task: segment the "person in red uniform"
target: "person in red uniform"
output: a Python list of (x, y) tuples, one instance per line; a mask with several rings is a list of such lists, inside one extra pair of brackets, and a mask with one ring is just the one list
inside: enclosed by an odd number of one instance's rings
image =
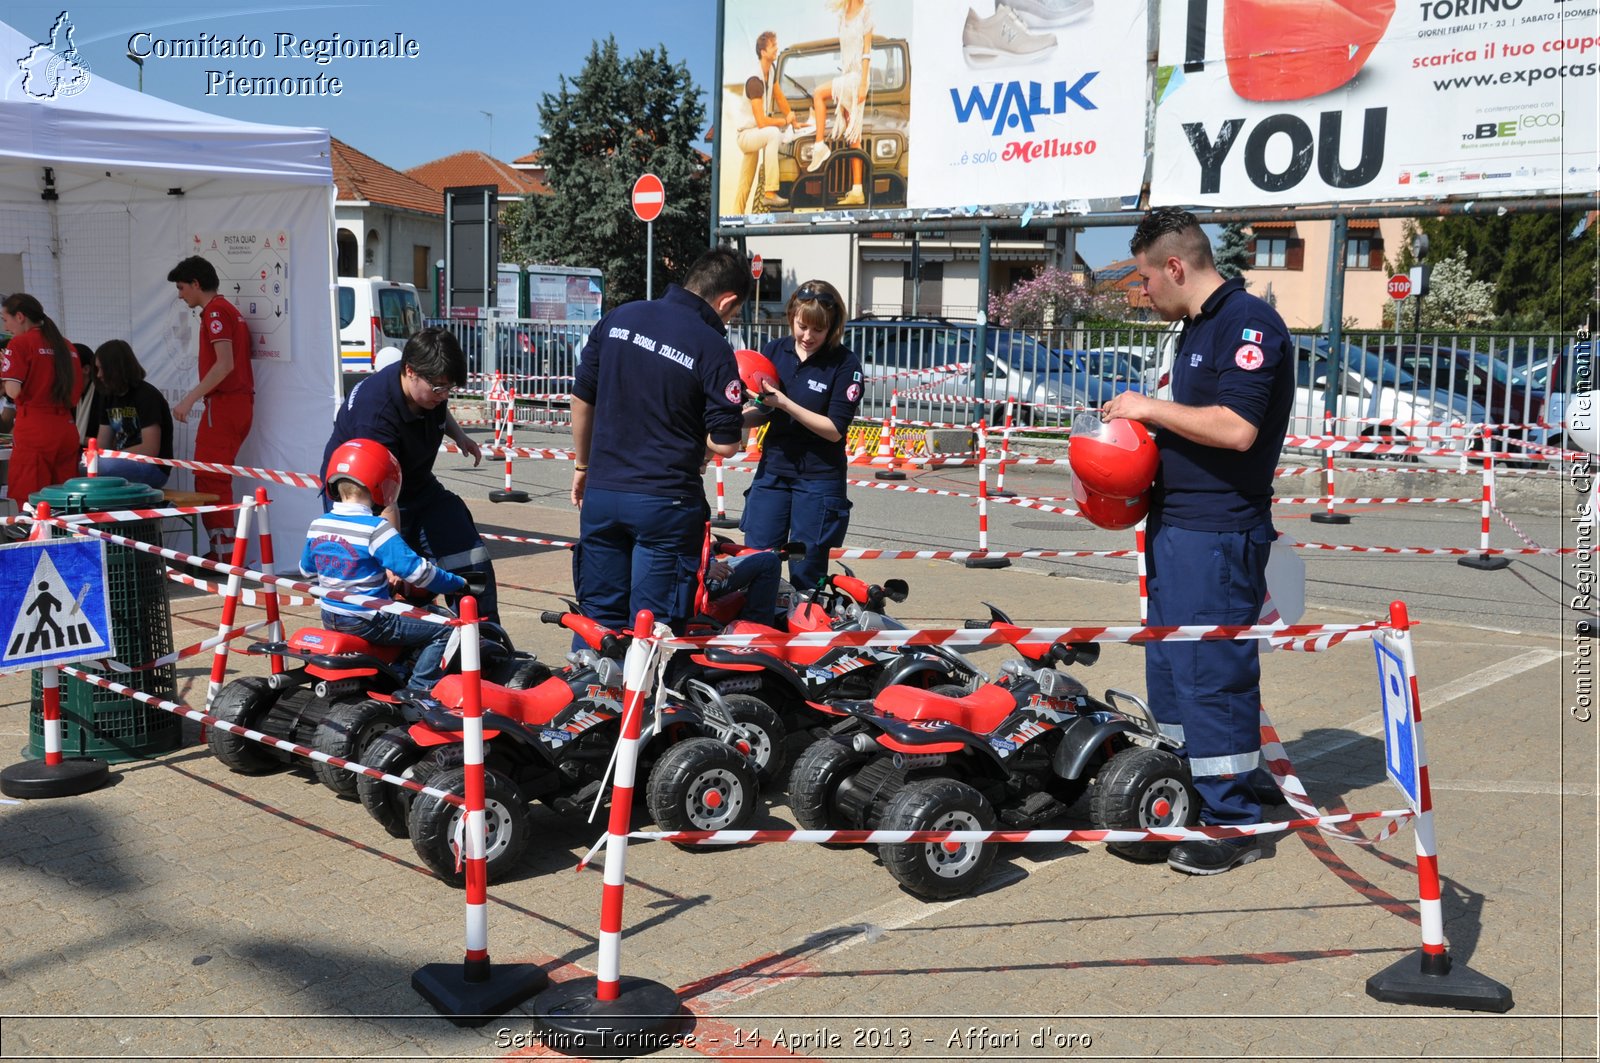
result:
[(17, 408), (7, 486), (8, 495), (19, 510), (33, 492), (75, 477), (81, 451), (74, 411), (84, 384), (77, 354), (34, 296), (16, 292), (0, 303), (0, 322), (12, 336), (0, 362), (0, 375), (6, 395), (14, 401)]
[[(204, 398), (205, 406), (195, 433), (194, 461), (233, 465), (252, 424), (254, 389), (249, 328), (237, 308), (217, 292), (221, 282), (212, 264), (202, 257), (192, 256), (179, 262), (167, 276), (176, 286), (178, 298), (190, 308), (201, 310), (198, 356), (199, 382), (172, 409), (173, 418), (186, 423), (198, 402)], [(226, 560), (231, 554), (234, 526), (230, 512), (204, 514), (210, 545), (209, 557)], [(230, 475), (195, 472), (194, 491), (218, 495), (224, 501), (234, 500)]]

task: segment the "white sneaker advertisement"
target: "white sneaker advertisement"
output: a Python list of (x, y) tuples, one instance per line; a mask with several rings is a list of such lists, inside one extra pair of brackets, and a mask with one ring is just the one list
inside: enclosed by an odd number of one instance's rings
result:
[(1200, 204), (1210, 207), (1544, 192), (1587, 193), (1597, 189), (1597, 58), (1600, 54), (1600, 18), (1593, 0), (1214, 0), (1162, 4), (1152, 200), (1156, 204)]

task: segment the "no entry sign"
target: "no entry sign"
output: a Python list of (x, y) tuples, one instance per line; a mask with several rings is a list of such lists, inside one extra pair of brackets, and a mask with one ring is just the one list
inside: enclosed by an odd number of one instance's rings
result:
[(655, 174), (647, 173), (638, 178), (633, 187), (631, 200), (633, 211), (640, 220), (647, 223), (652, 222), (658, 217), (664, 206), (664, 188), (659, 178)]
[(1402, 275), (1394, 275), (1387, 281), (1387, 292), (1390, 297), (1397, 300), (1402, 300), (1408, 297), (1412, 291), (1412, 283), (1408, 276)]

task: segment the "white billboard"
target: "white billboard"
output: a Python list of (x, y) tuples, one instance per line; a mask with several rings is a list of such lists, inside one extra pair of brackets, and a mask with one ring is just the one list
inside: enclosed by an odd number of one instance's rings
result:
[(1161, 6), (1152, 202), (1220, 207), (1551, 192), (1582, 193), (1597, 189), (1597, 111), (1600, 16), (1588, 0), (1213, 0), (1169, 0)]

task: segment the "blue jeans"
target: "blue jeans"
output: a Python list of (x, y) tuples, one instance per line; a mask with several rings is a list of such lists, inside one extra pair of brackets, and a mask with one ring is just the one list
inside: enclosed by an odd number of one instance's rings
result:
[(724, 558), (731, 571), (725, 580), (706, 579), (706, 588), (709, 596), (714, 599), (743, 590), (747, 595), (739, 614), (740, 619), (770, 626), (775, 622), (781, 565), (781, 558), (776, 552), (764, 551)]
[(574, 579), (582, 614), (616, 631), (631, 628), (638, 611), (645, 609), (680, 633), (689, 619), (698, 582), (709, 511), (704, 495), (669, 497), (588, 488), (580, 512), (579, 546), (574, 552)]
[(101, 457), (98, 461), (97, 475), (120, 477), (128, 481), (163, 488), (170, 477), (171, 468), (167, 466), (148, 464), (127, 459)]
[(844, 478), (810, 479), (768, 473), (764, 467), (759, 470), (745, 496), (745, 505), (740, 525), (748, 546), (763, 549), (777, 548), (790, 541), (802, 541), (807, 547), (806, 557), (789, 562), (790, 581), (799, 592), (819, 587), (826, 576), (829, 562), (828, 551), (842, 545), (849, 523), (850, 503)]
[(324, 612), (322, 616), (324, 626), (331, 630), (356, 635), (376, 645), (400, 646), (421, 649), (416, 655), (407, 686), (413, 689), (429, 691), (444, 674), (443, 658), (452, 627), (411, 617), (379, 612), (359, 616)]
[[(1202, 803), (1202, 822), (1227, 825), (1260, 822), (1261, 807), (1248, 778), (1259, 762), (1260, 684), (1259, 644), (1253, 640), (1230, 641), (1170, 641), (1146, 643), (1147, 692), (1150, 705), (1164, 733), (1181, 738)], [(1181, 625), (1235, 626), (1256, 624), (1265, 594), (1265, 569), (1275, 532), (1269, 520), (1242, 532), (1197, 531), (1155, 523), (1146, 534), (1150, 623), (1154, 626)]]

